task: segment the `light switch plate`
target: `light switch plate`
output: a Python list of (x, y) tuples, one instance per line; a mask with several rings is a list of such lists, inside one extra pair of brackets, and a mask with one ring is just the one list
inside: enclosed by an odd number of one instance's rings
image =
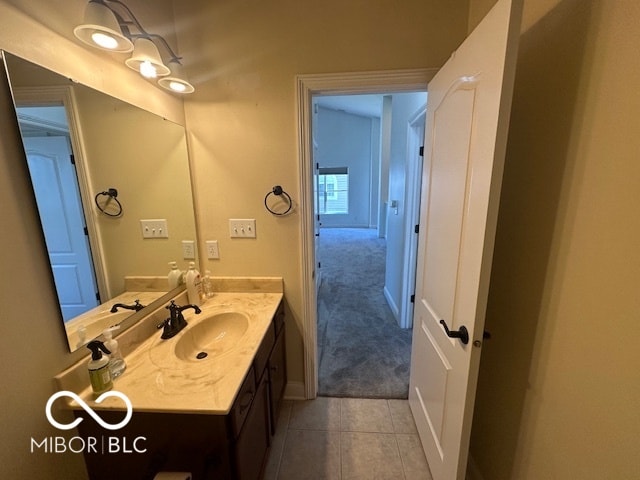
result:
[(209, 259), (219, 259), (219, 250), (218, 241), (216, 240), (211, 240), (204, 242), (206, 243), (207, 257)]
[(256, 219), (229, 219), (229, 229), (230, 237), (235, 238), (256, 238)]
[(191, 240), (183, 240), (182, 242), (183, 258), (186, 259), (195, 259), (195, 241)]
[(169, 236), (168, 227), (166, 219), (141, 219), (140, 222), (141, 230), (143, 238), (168, 238)]

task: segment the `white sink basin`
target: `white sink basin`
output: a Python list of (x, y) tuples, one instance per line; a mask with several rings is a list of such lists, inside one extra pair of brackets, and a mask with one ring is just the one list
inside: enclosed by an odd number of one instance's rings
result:
[(248, 330), (249, 320), (245, 314), (237, 312), (226, 312), (214, 314), (200, 321), (195, 325), (186, 327), (183, 334), (177, 340), (174, 351), (177, 358), (181, 360), (198, 362), (204, 359), (219, 356), (234, 348)]

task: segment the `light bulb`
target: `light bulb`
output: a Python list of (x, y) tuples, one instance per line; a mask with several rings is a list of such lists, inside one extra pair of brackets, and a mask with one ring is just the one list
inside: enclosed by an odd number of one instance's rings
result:
[(150, 61), (146, 60), (142, 62), (141, 61), (139, 68), (141, 75), (145, 77), (146, 78), (156, 78), (157, 76), (157, 72), (156, 68)]
[(185, 91), (187, 87), (183, 83), (174, 81), (171, 81), (169, 85), (170, 88), (175, 91), (181, 93)]
[(103, 48), (110, 49), (114, 49), (118, 47), (118, 41), (113, 37), (104, 33), (100, 32), (96, 32), (91, 35), (92, 41), (96, 44)]

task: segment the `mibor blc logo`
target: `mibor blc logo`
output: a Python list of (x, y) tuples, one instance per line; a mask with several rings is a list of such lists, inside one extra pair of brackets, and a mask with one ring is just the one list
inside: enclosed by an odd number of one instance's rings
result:
[[(39, 441), (31, 437), (31, 453), (37, 452), (50, 453), (93, 453), (97, 454), (118, 453), (143, 453), (147, 451), (142, 444), (147, 438), (138, 436), (132, 440), (125, 437), (104, 435), (97, 437), (82, 437), (76, 436), (69, 438), (58, 436), (45, 437)], [(55, 401), (62, 397), (68, 397), (72, 399), (96, 421), (102, 428), (112, 431), (118, 430), (126, 426), (132, 418), (133, 409), (130, 399), (120, 391), (108, 391), (96, 398), (95, 403), (100, 404), (107, 398), (116, 397), (122, 400), (126, 407), (126, 414), (123, 420), (115, 424), (106, 422), (83, 400), (75, 393), (68, 391), (59, 391), (51, 396), (47, 402), (45, 410), (46, 418), (52, 426), (60, 430), (69, 430), (78, 426), (85, 418), (76, 418), (73, 422), (66, 424), (60, 423), (53, 417), (52, 408)]]

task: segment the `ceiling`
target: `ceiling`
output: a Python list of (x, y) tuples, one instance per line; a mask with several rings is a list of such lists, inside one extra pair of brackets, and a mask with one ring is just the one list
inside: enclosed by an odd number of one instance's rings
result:
[(358, 95), (347, 95), (325, 96), (314, 96), (314, 102), (321, 106), (335, 110), (343, 111), (354, 114), (370, 117), (381, 117), (382, 113), (382, 99), (384, 95), (380, 94), (360, 94)]

